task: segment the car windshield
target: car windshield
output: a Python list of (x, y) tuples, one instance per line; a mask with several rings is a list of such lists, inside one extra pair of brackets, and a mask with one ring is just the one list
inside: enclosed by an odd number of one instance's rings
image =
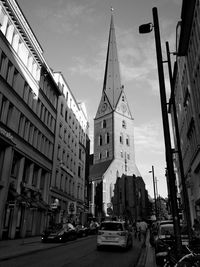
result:
[(102, 223), (100, 227), (100, 230), (104, 230), (117, 231), (123, 231), (123, 227), (121, 223)]
[(163, 235), (173, 235), (174, 233), (173, 225), (165, 225), (161, 226), (160, 230), (160, 234)]

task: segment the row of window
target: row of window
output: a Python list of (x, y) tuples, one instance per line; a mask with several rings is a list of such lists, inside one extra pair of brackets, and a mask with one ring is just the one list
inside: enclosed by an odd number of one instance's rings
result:
[[(101, 124), (101, 128), (106, 128), (107, 127), (107, 123), (105, 119), (103, 120), (102, 120)], [(122, 120), (122, 128), (126, 129), (127, 128), (126, 121), (124, 120)]]
[[(71, 114), (68, 110), (68, 108), (65, 109), (65, 114), (64, 111), (64, 106), (62, 102), (61, 104), (61, 116), (64, 117), (65, 121), (69, 126), (72, 130), (72, 131), (75, 135), (77, 138), (78, 125), (78, 121), (74, 113)], [(83, 145), (86, 137), (82, 127), (79, 124), (79, 140)], [(59, 133), (60, 137), (61, 136), (62, 128), (63, 126), (61, 122), (59, 128), (60, 128)], [(64, 137), (67, 130), (65, 128), (64, 130)]]
[(76, 184), (72, 179), (71, 177), (67, 177), (67, 175), (62, 173), (60, 175), (58, 171), (56, 171), (55, 182), (55, 183), (53, 187), (68, 194), (73, 197), (76, 197), (78, 199), (83, 199), (83, 190), (84, 190), (82, 185), (76, 185)]
[[(28, 84), (26, 81), (23, 88), (22, 95), (23, 99), (29, 106), (45, 124), (53, 133), (55, 125), (55, 120), (51, 114), (32, 90)], [(0, 61), (0, 73), (9, 84), (17, 91), (18, 91), (18, 87), (20, 86), (19, 78), (23, 79), (22, 78), (21, 76), (14, 66), (8, 59), (4, 53), (5, 52), (1, 52)]]
[[(24, 116), (7, 98), (1, 94), (0, 95), (0, 121), (2, 122), (9, 127), (13, 127), (12, 128), (16, 125), (15, 129), (18, 134), (31, 145), (33, 146), (46, 156), (51, 159), (52, 158), (53, 148), (53, 144), (48, 140), (46, 136), (39, 131), (37, 127)], [(19, 120), (16, 121), (16, 117), (15, 116), (19, 117)]]
[(39, 81), (40, 77), (40, 67), (36, 59), (31, 52), (28, 46), (25, 42), (22, 36), (17, 28), (7, 15), (7, 13), (6, 15), (1, 7), (0, 8), (0, 20), (1, 30), (9, 42), (21, 59), (22, 61), (25, 65), (36, 81)]
[[(105, 136), (105, 144), (109, 144), (110, 140), (110, 136), (109, 133), (106, 133)], [(99, 146), (102, 146), (103, 144), (103, 139), (102, 135), (99, 135), (98, 142)], [(130, 139), (128, 135), (127, 134), (125, 141), (127, 146), (130, 146)], [(124, 142), (124, 138), (122, 132), (120, 135), (120, 144), (123, 144)]]
[(53, 149), (53, 145), (44, 134), (39, 131), (22, 113), (20, 116), (20, 118), (18, 132), (19, 135), (27, 141), (27, 142), (38, 150), (46, 156), (51, 159), (52, 159)]
[[(22, 172), (22, 182), (27, 183), (25, 184), (31, 185), (37, 188), (42, 191), (43, 191), (46, 186), (48, 186), (44, 184), (48, 182), (47, 181), (45, 178), (47, 174), (47, 172), (38, 165), (27, 159), (25, 159)], [(17, 179), (21, 166), (21, 161), (23, 160), (23, 156), (18, 153), (15, 150), (14, 152), (11, 171), (11, 176), (13, 179)], [(0, 159), (1, 157), (3, 153), (0, 153)]]
[[(121, 158), (125, 158), (126, 161), (126, 159), (130, 160), (130, 154), (125, 152), (125, 154), (122, 150), (120, 153)], [(109, 158), (110, 155), (108, 150), (106, 150), (104, 154), (105, 158)], [(103, 158), (103, 154), (101, 153), (99, 153), (98, 158), (101, 159)]]

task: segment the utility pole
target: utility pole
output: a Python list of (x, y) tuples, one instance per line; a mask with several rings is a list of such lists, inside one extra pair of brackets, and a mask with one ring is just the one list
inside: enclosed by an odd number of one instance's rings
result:
[(155, 179), (154, 171), (154, 167), (152, 164), (152, 170), (148, 172), (151, 173), (152, 173), (153, 182), (154, 196), (155, 211), (156, 220), (158, 220), (158, 216), (157, 201), (156, 194)]
[(163, 66), (162, 54), (160, 36), (159, 24), (158, 17), (157, 9), (155, 6), (152, 11), (153, 11), (153, 20), (155, 39), (157, 58), (158, 73), (160, 89), (160, 93), (161, 107), (163, 123), (164, 135), (165, 142), (166, 158), (168, 172), (171, 201), (175, 236), (175, 240), (178, 254), (180, 255), (182, 246), (181, 241), (180, 228), (178, 211), (177, 196), (175, 176), (173, 164), (171, 144), (168, 115), (167, 108), (166, 94), (165, 87), (164, 75)]
[(161, 107), (163, 127), (164, 134), (165, 148), (167, 167), (167, 169), (169, 184), (170, 195), (172, 211), (174, 228), (175, 238), (175, 242), (178, 256), (180, 256), (182, 247), (180, 231), (179, 217), (178, 210), (177, 196), (176, 185), (176, 180), (173, 163), (171, 143), (169, 125), (168, 114), (167, 109), (166, 94), (164, 76), (163, 64), (162, 55), (160, 35), (158, 16), (157, 9), (155, 6), (152, 10), (153, 16), (153, 25), (150, 23), (142, 25), (138, 28), (140, 33), (146, 33), (151, 32), (154, 27), (155, 42), (156, 48), (157, 63), (159, 83), (160, 95)]

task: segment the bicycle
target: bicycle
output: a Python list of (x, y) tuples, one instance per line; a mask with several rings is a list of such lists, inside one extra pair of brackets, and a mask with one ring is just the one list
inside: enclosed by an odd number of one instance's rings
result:
[[(198, 252), (196, 253), (193, 248), (193, 250), (187, 245), (186, 245), (183, 247), (187, 250), (184, 253), (184, 254), (177, 262), (177, 259), (173, 256), (175, 255), (170, 255), (170, 253), (169, 253), (165, 263), (163, 267), (200, 267), (200, 253)], [(168, 249), (171, 250), (171, 248)], [(185, 254), (186, 252), (188, 254)]]
[(200, 253), (197, 253), (186, 245), (185, 247), (188, 251), (189, 253), (183, 256), (175, 265), (175, 267), (200, 267)]

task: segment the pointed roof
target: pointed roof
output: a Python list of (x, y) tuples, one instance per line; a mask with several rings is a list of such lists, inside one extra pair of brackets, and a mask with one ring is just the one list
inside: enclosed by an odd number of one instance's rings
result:
[(120, 73), (119, 66), (118, 58), (116, 41), (114, 24), (113, 15), (113, 10), (111, 7), (111, 19), (109, 35), (108, 45), (106, 63), (104, 79), (103, 88), (104, 93), (106, 94), (113, 109), (115, 109), (122, 90), (121, 85)]

